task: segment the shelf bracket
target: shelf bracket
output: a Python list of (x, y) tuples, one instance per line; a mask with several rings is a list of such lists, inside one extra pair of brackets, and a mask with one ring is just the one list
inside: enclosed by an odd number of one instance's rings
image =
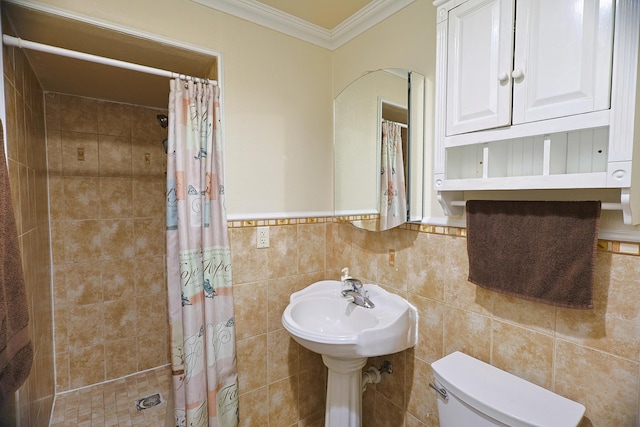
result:
[(441, 206), (446, 216), (459, 216), (463, 215), (465, 206), (464, 196), (464, 192), (460, 191), (437, 191), (437, 199)]

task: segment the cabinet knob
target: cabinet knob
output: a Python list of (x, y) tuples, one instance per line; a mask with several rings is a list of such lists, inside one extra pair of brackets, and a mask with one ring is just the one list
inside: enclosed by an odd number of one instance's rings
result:
[(524, 75), (523, 71), (521, 69), (517, 68), (513, 70), (511, 75), (513, 79), (519, 79), (523, 77)]
[(501, 72), (498, 76), (498, 81), (501, 83), (505, 83), (508, 81), (509, 75), (505, 72)]

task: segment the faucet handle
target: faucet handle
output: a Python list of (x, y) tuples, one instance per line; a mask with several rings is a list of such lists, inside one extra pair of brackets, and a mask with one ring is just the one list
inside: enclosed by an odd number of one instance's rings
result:
[(360, 293), (361, 290), (363, 286), (362, 282), (358, 279), (349, 277), (342, 282), (344, 283), (351, 288), (350, 289), (359, 293)]

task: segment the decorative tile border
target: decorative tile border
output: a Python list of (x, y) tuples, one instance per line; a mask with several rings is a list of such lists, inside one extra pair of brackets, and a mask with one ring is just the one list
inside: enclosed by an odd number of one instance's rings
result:
[[(343, 223), (352, 221), (376, 219), (377, 215), (355, 215), (353, 216), (329, 217), (313, 217), (270, 219), (241, 220), (235, 221), (229, 221), (228, 228), (240, 228), (264, 226), (277, 226), (307, 224), (330, 223)], [(445, 235), (459, 237), (467, 237), (467, 232), (466, 228), (412, 223), (406, 223), (397, 228), (418, 232)], [(627, 255), (640, 256), (640, 243), (636, 242), (629, 242), (605, 240), (598, 240), (597, 247), (597, 251)]]
[(640, 256), (640, 243), (634, 242), (608, 241), (610, 240), (598, 240), (598, 251), (614, 253), (628, 255)]
[(228, 228), (242, 228), (264, 226), (282, 226), (286, 225), (309, 224), (324, 223), (333, 222), (333, 217), (308, 217), (306, 218), (292, 218), (270, 219), (263, 219), (245, 220), (229, 221), (227, 225)]

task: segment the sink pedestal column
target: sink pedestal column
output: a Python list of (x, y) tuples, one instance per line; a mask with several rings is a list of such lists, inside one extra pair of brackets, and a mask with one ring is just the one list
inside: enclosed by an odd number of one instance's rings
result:
[(362, 369), (367, 362), (367, 358), (341, 358), (324, 355), (322, 355), (323, 362), (328, 368), (328, 377), (325, 422), (325, 427), (361, 427), (362, 400)]

